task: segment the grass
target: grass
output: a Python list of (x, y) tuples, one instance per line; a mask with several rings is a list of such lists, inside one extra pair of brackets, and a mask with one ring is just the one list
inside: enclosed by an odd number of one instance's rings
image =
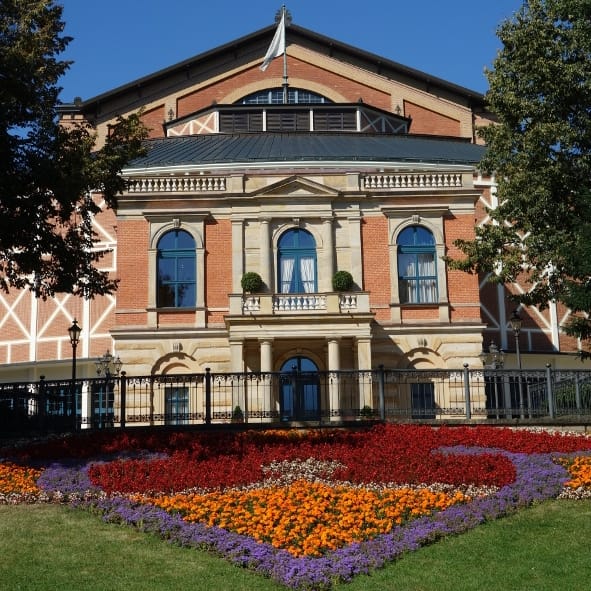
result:
[[(232, 566), (211, 554), (172, 546), (153, 536), (139, 533), (130, 528), (102, 523), (96, 516), (61, 506), (39, 505), (0, 506), (0, 589), (15, 591), (46, 591), (50, 589), (65, 591), (145, 591), (224, 591), (261, 591), (286, 589), (269, 580)], [(548, 501), (507, 518), (482, 526), (461, 536), (449, 538), (411, 554), (368, 577), (359, 577), (350, 584), (336, 586), (337, 591), (468, 591), (486, 589), (522, 591), (588, 590), (591, 577), (591, 563), (588, 556), (589, 533), (591, 529), (591, 500), (575, 501)]]

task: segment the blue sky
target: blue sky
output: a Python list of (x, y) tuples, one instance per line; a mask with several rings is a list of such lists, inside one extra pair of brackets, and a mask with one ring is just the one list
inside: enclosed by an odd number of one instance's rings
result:
[[(65, 34), (74, 38), (62, 58), (74, 61), (68, 73), (60, 80), (62, 102), (70, 102), (77, 96), (88, 99), (273, 24), (275, 14), (282, 4), (280, 0), (237, 1), (183, 0), (57, 0), (64, 8)], [(325, 1), (321, 0), (293, 0), (285, 2), (295, 24), (402, 64), (482, 93), (488, 89), (483, 67), (490, 66), (500, 44), (495, 32), (499, 24), (518, 10), (523, 0), (372, 0)]]

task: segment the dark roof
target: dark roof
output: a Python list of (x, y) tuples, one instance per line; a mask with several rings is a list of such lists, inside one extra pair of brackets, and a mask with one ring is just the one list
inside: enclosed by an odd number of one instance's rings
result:
[(127, 168), (131, 169), (198, 165), (230, 164), (241, 163), (246, 164), (290, 162), (354, 161), (367, 162), (405, 162), (472, 165), (480, 161), (485, 151), (485, 147), (456, 139), (406, 135), (368, 135), (356, 133), (258, 133), (233, 135), (211, 134), (154, 139), (147, 142), (148, 151), (146, 155), (133, 161)]
[[(207, 69), (207, 65), (226, 63), (234, 68), (237, 61), (250, 61), (260, 56), (261, 61), (276, 28), (275, 24), (195, 56), (171, 66), (89, 99), (75, 104), (63, 104), (61, 109), (67, 111), (72, 109), (91, 110), (104, 103), (130, 92), (137, 92), (150, 85), (169, 78), (183, 80), (189, 85), (192, 78), (197, 77)], [(480, 93), (409, 67), (388, 59), (292, 24), (286, 29), (286, 39), (287, 45), (294, 42), (302, 44), (322, 53), (393, 79), (401, 77), (416, 80), (429, 92), (437, 90), (461, 96), (467, 101), (475, 106), (484, 107), (484, 96)]]

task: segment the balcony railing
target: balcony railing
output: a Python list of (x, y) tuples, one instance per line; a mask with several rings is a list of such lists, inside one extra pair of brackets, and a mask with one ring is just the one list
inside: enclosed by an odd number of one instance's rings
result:
[(230, 313), (236, 315), (256, 315), (305, 314), (339, 314), (344, 312), (353, 313), (369, 313), (369, 294), (366, 292), (332, 293), (270, 294), (230, 294)]
[(469, 421), (474, 420), (537, 422), (588, 423), (591, 418), (591, 371), (531, 370), (471, 370), (466, 367), (456, 370), (389, 370), (380, 367), (374, 370), (358, 371), (263, 373), (205, 373), (186, 375), (122, 376), (118, 378), (77, 380), (74, 386), (70, 380), (11, 383), (0, 384), (0, 435), (31, 432), (61, 432), (80, 428), (87, 429), (118, 428), (133, 426), (204, 425), (244, 422), (248, 424), (305, 424), (328, 425), (361, 420)]
[(169, 176), (165, 177), (143, 177), (130, 180), (127, 191), (130, 193), (160, 193), (164, 192), (183, 193), (220, 192), (226, 191), (226, 177), (220, 176)]
[(459, 188), (463, 185), (461, 173), (449, 172), (444, 173), (391, 173), (364, 175), (362, 181), (362, 185), (364, 189), (378, 190), (383, 189), (428, 189)]

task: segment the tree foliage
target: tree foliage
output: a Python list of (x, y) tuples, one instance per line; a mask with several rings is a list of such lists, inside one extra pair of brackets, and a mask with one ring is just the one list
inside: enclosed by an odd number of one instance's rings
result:
[(520, 11), (500, 26), (497, 33), (503, 45), (487, 75), (490, 87), (486, 97), (490, 108), (497, 116), (498, 122), (479, 131), (489, 147), (482, 163), (483, 171), (496, 175), (498, 207), (489, 211), (491, 222), (477, 229), (476, 240), (456, 242), (466, 256), (451, 265), (472, 272), (490, 273), (493, 281), (504, 283), (519, 281), (527, 284), (526, 294), (514, 296), (517, 301), (542, 308), (552, 301), (562, 302), (576, 313), (567, 331), (586, 340), (591, 336), (591, 325), (585, 316), (591, 312), (591, 0), (525, 0)]
[(46, 298), (58, 293), (71, 293), (85, 297), (114, 292), (117, 280), (97, 268), (97, 262), (107, 253), (97, 249), (92, 220), (101, 209), (92, 197), (91, 191), (102, 191), (106, 207), (116, 207), (118, 194), (126, 187), (120, 172), (127, 162), (141, 152), (146, 132), (138, 114), (119, 119), (102, 149), (95, 151), (95, 134), (88, 124), (80, 124), (66, 128), (59, 124), (57, 111), (61, 88), (56, 84), (71, 63), (57, 59), (72, 39), (63, 35), (62, 8), (49, 0), (0, 0), (0, 156), (0, 288), (7, 292), (11, 289), (30, 289), (39, 297)]

